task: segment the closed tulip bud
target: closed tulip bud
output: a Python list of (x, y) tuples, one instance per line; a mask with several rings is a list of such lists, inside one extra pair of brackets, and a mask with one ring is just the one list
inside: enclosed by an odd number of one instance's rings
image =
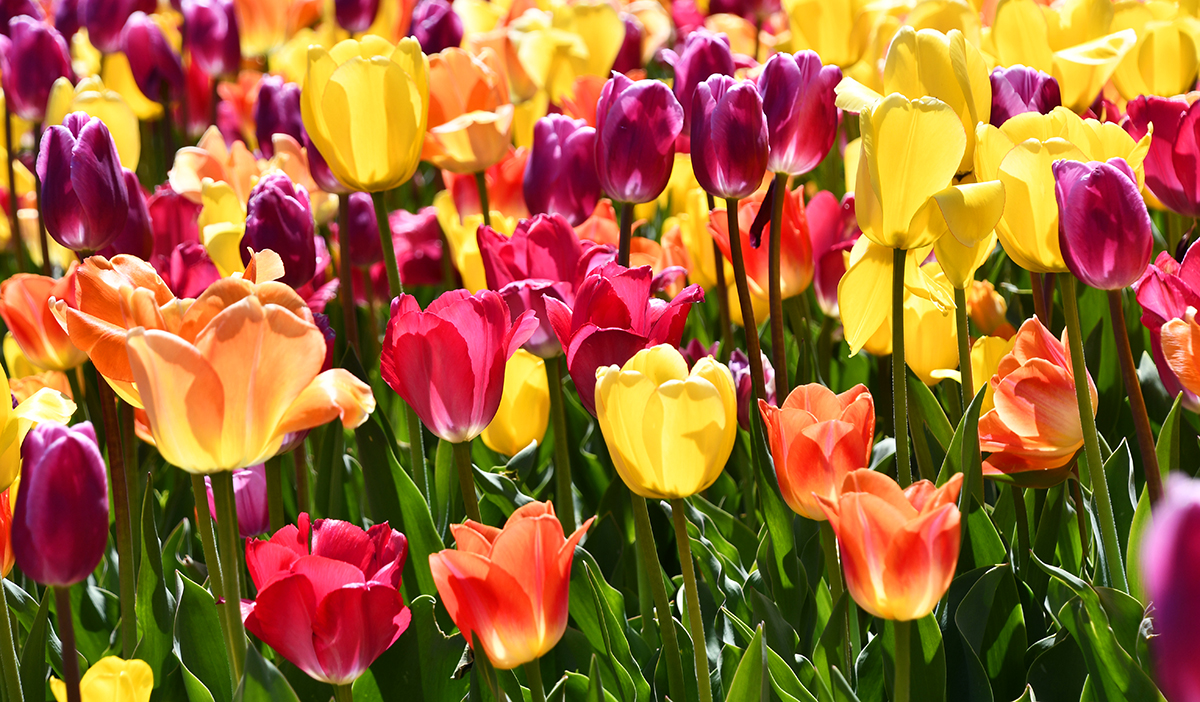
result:
[(301, 89), (299, 85), (287, 82), (277, 76), (268, 75), (263, 77), (259, 84), (258, 98), (254, 110), (257, 142), (264, 158), (273, 157), (272, 136), (276, 134), (286, 134), (299, 142), (303, 142), (303, 123), (300, 113), (300, 103)]
[(129, 254), (148, 261), (154, 253), (155, 241), (155, 234), (153, 230), (146, 196), (134, 172), (125, 167), (123, 174), (129, 198), (129, 212), (124, 229), (110, 244), (98, 253), (108, 258), (120, 254)]
[[(268, 532), (270, 527), (268, 501), (268, 494), (265, 465), (259, 464), (248, 468), (235, 470), (232, 475), (239, 533), (243, 539), (251, 538)], [(213, 520), (218, 519), (210, 477), (205, 476), (209, 512)]]
[[(745, 430), (750, 431), (750, 417), (752, 393), (753, 389), (748, 355), (740, 349), (735, 349), (730, 356), (728, 367), (731, 373), (737, 393), (738, 411), (738, 423)], [(766, 401), (772, 405), (776, 403), (775, 371), (766, 354), (760, 352), (762, 361)]]
[(760, 97), (753, 83), (735, 80), (724, 75), (715, 75), (696, 87), (693, 97), (691, 131), (692, 162), (697, 181), (710, 194), (725, 199), (741, 199), (757, 191), (765, 175), (768, 153), (767, 130)]
[(430, 206), (413, 213), (397, 209), (388, 215), (402, 283), (406, 285), (434, 285), (443, 282), (442, 256), (446, 255), (443, 248), (443, 234), (437, 218), (436, 208)]
[(24, 355), (39, 369), (61, 371), (74, 369), (88, 359), (85, 353), (74, 346), (47, 306), (50, 299), (75, 299), (76, 269), (73, 265), (67, 275), (57, 280), (45, 276), (21, 273), (6, 279), (0, 286), (0, 315)]
[(81, 26), (87, 30), (90, 43), (102, 53), (113, 53), (121, 50), (121, 35), (126, 22), (130, 16), (136, 9), (137, 0), (78, 0), (78, 14)]
[(383, 255), (377, 220), (372, 199), (368, 193), (356, 193), (347, 195), (345, 205), (349, 208), (346, 231), (342, 231), (338, 225), (331, 225), (336, 229), (337, 239), (343, 255), (349, 255), (352, 266), (365, 267), (382, 261)]
[(642, 67), (642, 58), (643, 28), (641, 23), (635, 15), (627, 13), (622, 13), (621, 18), (625, 27), (625, 34), (620, 48), (612, 66), (612, 70), (619, 73), (627, 73)]
[(245, 233), (241, 243), (242, 264), (250, 263), (250, 250), (259, 251), (270, 249), (279, 253), (283, 259), (283, 276), (278, 280), (296, 289), (312, 280), (316, 271), (315, 225), (307, 191), (301, 186), (294, 184), (284, 173), (276, 172), (264, 176), (252, 190), (248, 204)]
[(210, 77), (236, 74), (241, 64), (240, 35), (233, 0), (186, 0), (183, 4), (185, 45), (190, 53), (191, 59)]
[(37, 162), (37, 172), (42, 184), (43, 213), (46, 230), (59, 244), (74, 251), (96, 251), (108, 245), (123, 231), (128, 217), (129, 197), (120, 161), (111, 135), (102, 120), (76, 111), (65, 118), (63, 124), (50, 126), (43, 135)]
[(486, 446), (502, 455), (513, 456), (535, 441), (542, 442), (548, 426), (550, 398), (547, 373), (544, 360), (520, 348), (506, 363), (503, 391), (500, 404), (495, 417), (482, 433), (481, 438)]
[(960, 514), (955, 504), (962, 485), (962, 473), (954, 474), (940, 489), (924, 479), (904, 490), (887, 475), (861, 468), (848, 474), (835, 497), (816, 497), (836, 533), (845, 571), (847, 588), (857, 604), (874, 616), (897, 621), (909, 621), (922, 618), (930, 614), (949, 587), (955, 572), (961, 541)]
[(9, 21), (8, 30), (11, 44), (3, 56), (3, 83), (4, 93), (10, 101), (10, 107), (17, 116), (32, 122), (40, 122), (45, 118), (46, 108), (54, 81), (63, 77), (73, 81), (74, 77), (69, 50), (62, 36), (52, 27), (29, 16), (18, 16)]
[(413, 11), (410, 33), (419, 43), (423, 52), (429, 55), (440, 53), (443, 49), (461, 46), (464, 33), (462, 18), (453, 10), (450, 3), (445, 0), (423, 0), (416, 5)]
[(335, 0), (335, 14), (338, 25), (352, 33), (364, 32), (371, 27), (379, 8), (380, 0)]
[(767, 171), (795, 176), (806, 174), (820, 163), (829, 152), (837, 132), (840, 115), (835, 103), (835, 88), (842, 78), (841, 69), (836, 66), (824, 66), (814, 51), (802, 51), (794, 55), (776, 54), (768, 60), (758, 80), (769, 137), (770, 153), (767, 163)]
[(1137, 281), (1145, 271), (1153, 252), (1153, 236), (1151, 222), (1133, 171), (1123, 159), (1115, 158), (1105, 162), (1056, 161), (1052, 166), (1055, 179), (1055, 192), (1059, 210), (1059, 245), (1068, 268), (1079, 280), (1092, 287), (1105, 290), (1120, 290)]
[(990, 123), (997, 128), (1014, 116), (1028, 112), (1047, 114), (1054, 108), (1062, 105), (1058, 82), (1051, 76), (1041, 71), (1019, 65), (1008, 67), (996, 67), (990, 75), (991, 91), (991, 106)]
[(1148, 190), (1167, 208), (1188, 218), (1200, 217), (1200, 141), (1197, 137), (1197, 126), (1200, 121), (1200, 106), (1182, 97), (1168, 98), (1153, 96), (1139, 96), (1127, 104), (1127, 119), (1123, 125), (1133, 138), (1142, 140), (1153, 129), (1153, 135), (1145, 162), (1145, 183)]
[(667, 186), (674, 164), (675, 141), (684, 127), (684, 112), (675, 96), (665, 84), (651, 80), (633, 81), (621, 74), (614, 74), (605, 84), (597, 105), (595, 155), (598, 176), (602, 190), (619, 203), (640, 203), (654, 201)]
[[(152, 668), (145, 661), (138, 659), (124, 660), (116, 656), (106, 656), (90, 666), (79, 681), (80, 696), (83, 702), (149, 702), (154, 686), (154, 677)], [(67, 702), (68, 696), (66, 683), (52, 676), (48, 682), (56, 702)]]
[(966, 291), (967, 312), (970, 319), (985, 336), (996, 336), (1008, 339), (1015, 335), (1016, 331), (1006, 318), (1007, 302), (995, 289), (990, 281), (973, 281)]
[[(698, 29), (687, 36), (682, 53), (674, 61), (674, 93), (684, 112), (683, 127), (686, 135), (694, 112), (693, 97), (698, 85), (715, 75), (734, 76), (735, 66), (728, 36), (703, 29)], [(669, 60), (673, 54), (667, 54)]]
[(27, 434), (21, 446), (22, 478), (14, 510), (12, 538), (16, 561), (24, 574), (39, 583), (50, 586), (71, 586), (86, 579), (99, 563), (106, 550), (109, 520), (107, 474), (91, 423), (85, 422), (72, 427), (50, 423), (41, 423)]
[(523, 187), (525, 201), (531, 213), (559, 214), (563, 216), (571, 226), (577, 226), (591, 216), (600, 197), (600, 185), (595, 162), (596, 130), (583, 121), (556, 114), (541, 118), (534, 124), (532, 148), (524, 170)]
[(170, 45), (158, 24), (142, 12), (135, 12), (129, 18), (122, 32), (122, 50), (128, 58), (130, 69), (139, 90), (153, 101), (161, 102), (167, 94), (176, 94), (184, 89), (184, 74), (180, 57)]
[(469, 643), (477, 638), (484, 650), (474, 652), (477, 657), (485, 654), (494, 667), (507, 671), (536, 660), (551, 651), (563, 637), (568, 617), (570, 573), (576, 547), (595, 517), (589, 519), (567, 538), (550, 502), (532, 502), (515, 509), (501, 530), (468, 519), (464, 524), (451, 526), (457, 547), (429, 555), (429, 562), (438, 593), (450, 616)]
[(717, 479), (730, 456), (737, 433), (737, 399), (730, 370), (710, 357), (699, 360), (689, 372), (686, 360), (673, 345), (664, 344), (639, 351), (625, 365), (602, 367), (596, 371), (595, 405), (597, 418), (619, 476), (634, 493), (650, 499), (685, 498), (705, 490)]

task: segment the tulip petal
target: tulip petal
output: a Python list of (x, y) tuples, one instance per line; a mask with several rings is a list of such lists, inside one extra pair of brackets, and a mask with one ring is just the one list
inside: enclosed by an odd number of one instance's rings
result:
[(290, 433), (318, 427), (336, 419), (340, 420), (344, 428), (353, 429), (363, 424), (374, 410), (375, 402), (371, 388), (346, 370), (338, 368), (320, 373), (295, 399), (285, 412), (282, 420), (273, 433), (277, 439)]
[(304, 575), (291, 574), (273, 581), (270, 586), (259, 591), (252, 610), (244, 618), (244, 624), (248, 630), (310, 676), (319, 680), (323, 679), (323, 668), (314, 646), (313, 625), (317, 617), (317, 601), (314, 595), (312, 585)]
[(975, 246), (992, 232), (1004, 211), (1004, 186), (999, 180), (952, 186), (941, 191), (933, 196), (937, 203), (948, 229), (962, 246)]
[(403, 603), (396, 589), (386, 585), (369, 583), (361, 587), (345, 586), (332, 590), (318, 605), (312, 631), (313, 646), (323, 674), (317, 678), (333, 684), (350, 684), (369, 668), (370, 664), (390, 647), (408, 627), (412, 613)]
[(887, 617), (898, 620), (913, 620), (926, 616), (931, 612), (948, 588), (953, 577), (958, 558), (961, 535), (959, 512), (955, 506), (948, 504), (907, 524), (897, 532), (889, 545), (885, 562)]
[(1200, 348), (1200, 326), (1195, 322), (1195, 311), (1189, 307), (1187, 319), (1173, 319), (1164, 324), (1161, 331), (1161, 342), (1164, 355), (1169, 366), (1179, 379), (1184, 388), (1194, 393), (1200, 390), (1200, 364), (1196, 353)]

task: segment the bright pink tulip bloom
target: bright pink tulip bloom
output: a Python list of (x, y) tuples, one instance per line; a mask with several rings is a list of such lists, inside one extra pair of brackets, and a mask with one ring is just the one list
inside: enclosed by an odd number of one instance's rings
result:
[(736, 68), (728, 36), (722, 33), (715, 33), (705, 29), (698, 29), (686, 36), (682, 52), (677, 56), (670, 50), (663, 51), (663, 58), (674, 67), (674, 93), (684, 111), (684, 134), (689, 135), (688, 129), (694, 111), (693, 104), (694, 94), (698, 85), (715, 75), (733, 76)]
[(675, 96), (663, 82), (652, 80), (633, 81), (622, 74), (614, 73), (603, 87), (596, 111), (595, 161), (601, 187), (610, 198), (621, 203), (643, 203), (655, 200), (667, 186), (674, 163), (675, 141), (683, 130), (684, 112)]
[(1200, 398), (1183, 387), (1176, 375), (1167, 362), (1161, 344), (1161, 329), (1171, 319), (1185, 319), (1188, 306), (1200, 309), (1200, 248), (1191, 247), (1180, 264), (1166, 252), (1161, 252), (1152, 265), (1148, 266), (1140, 279), (1133, 284), (1137, 300), (1143, 310), (1141, 321), (1150, 333), (1152, 355), (1164, 386), (1168, 393), (1173, 396), (1182, 393), (1184, 406), (1192, 412), (1200, 411)]
[(1153, 236), (1147, 208), (1141, 197), (1133, 171), (1123, 159), (1114, 158), (1106, 162), (1057, 161), (1052, 168), (1056, 183), (1055, 191), (1059, 212), (1059, 242), (1067, 267), (1079, 280), (1092, 287), (1105, 290), (1121, 290), (1140, 279), (1150, 261), (1153, 248)]
[(757, 81), (768, 129), (770, 153), (767, 163), (767, 171), (795, 176), (806, 174), (820, 163), (829, 152), (838, 129), (839, 112), (834, 103), (836, 96), (833, 90), (843, 76), (838, 66), (823, 66), (818, 55), (811, 51), (803, 51), (794, 55), (776, 54), (769, 59)]
[(755, 84), (721, 75), (715, 75), (696, 86), (692, 102), (691, 143), (693, 168), (698, 182), (705, 191), (717, 197), (741, 199), (755, 192), (762, 183), (768, 159), (768, 137), (762, 102)]
[(806, 210), (814, 264), (813, 288), (822, 311), (827, 315), (838, 315), (837, 288), (846, 269), (845, 252), (849, 251), (861, 233), (856, 221), (853, 192), (845, 195), (840, 203), (829, 191), (819, 191), (806, 206)]
[(1144, 137), (1152, 124), (1153, 136), (1145, 162), (1146, 187), (1168, 209), (1191, 218), (1200, 217), (1200, 133), (1200, 108), (1181, 97), (1169, 98), (1153, 96), (1139, 96), (1127, 104), (1127, 118), (1122, 125), (1136, 140)]

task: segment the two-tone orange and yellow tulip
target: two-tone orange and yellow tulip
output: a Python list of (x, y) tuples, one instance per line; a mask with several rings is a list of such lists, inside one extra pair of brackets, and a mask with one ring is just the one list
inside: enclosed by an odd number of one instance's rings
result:
[(72, 266), (67, 275), (56, 280), (46, 276), (30, 274), (17, 274), (0, 284), (0, 315), (23, 354), (34, 366), (45, 371), (67, 371), (75, 368), (87, 360), (87, 355), (73, 344), (52, 313), (48, 303), (51, 298), (74, 299), (76, 266)]

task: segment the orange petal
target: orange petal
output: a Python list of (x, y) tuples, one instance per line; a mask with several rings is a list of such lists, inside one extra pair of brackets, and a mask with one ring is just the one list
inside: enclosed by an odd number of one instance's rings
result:
[(274, 433), (281, 439), (288, 433), (313, 428), (337, 419), (341, 420), (343, 427), (350, 429), (360, 426), (375, 408), (375, 401), (371, 388), (346, 370), (338, 368), (322, 372), (304, 389), (287, 410), (281, 423)]

